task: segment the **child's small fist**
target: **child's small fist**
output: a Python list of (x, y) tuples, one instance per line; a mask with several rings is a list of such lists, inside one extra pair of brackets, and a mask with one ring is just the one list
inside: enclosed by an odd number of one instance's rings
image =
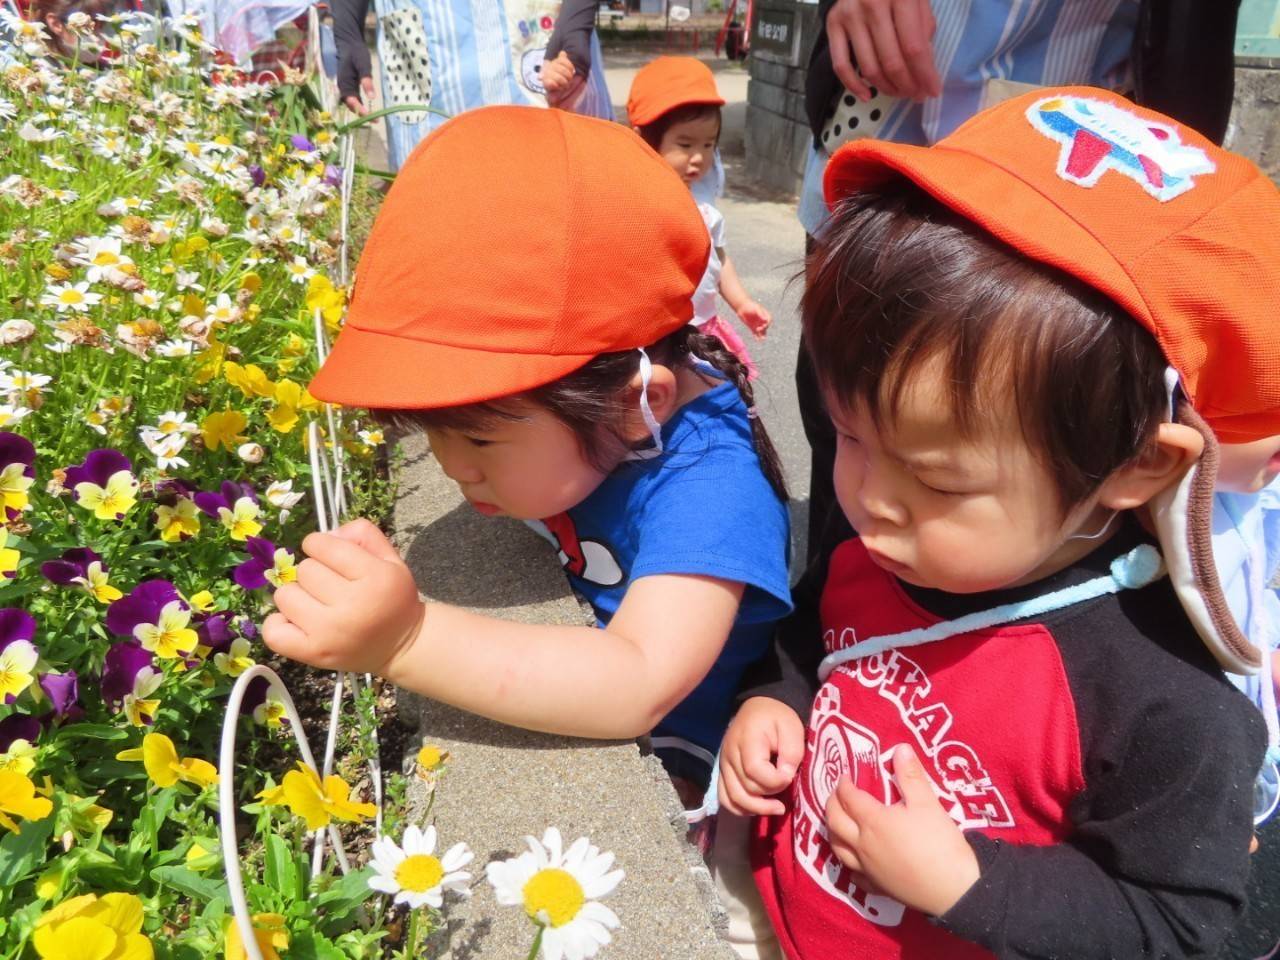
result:
[(720, 804), (737, 816), (785, 814), (785, 803), (773, 797), (787, 788), (793, 780), (803, 758), (805, 733), (803, 723), (794, 710), (779, 701), (764, 697), (754, 697), (744, 703), (728, 729), (721, 747), (719, 791)]
[(757, 339), (763, 339), (771, 323), (771, 314), (764, 306), (753, 300), (742, 303), (737, 311), (739, 318), (752, 332)]
[(909, 746), (899, 745), (893, 754), (893, 772), (902, 800), (889, 806), (843, 777), (827, 803), (827, 828), (833, 852), (847, 868), (865, 876), (876, 889), (923, 913), (938, 917), (948, 911), (980, 877), (979, 863), (963, 834), (939, 802), (926, 772)]
[(544, 61), (540, 73), (540, 77), (550, 106), (570, 109), (576, 97), (584, 90), (586, 78), (578, 75), (574, 66), (567, 54), (562, 51), (552, 60)]
[(263, 638), (268, 647), (281, 655), (325, 669), (389, 674), (397, 656), (411, 645), (421, 625), (425, 609), (410, 571), (382, 532), (369, 521), (360, 518), (328, 534), (312, 533), (302, 543), (308, 558), (299, 565), (296, 581), (280, 587), (273, 596), (278, 610), (263, 623)]

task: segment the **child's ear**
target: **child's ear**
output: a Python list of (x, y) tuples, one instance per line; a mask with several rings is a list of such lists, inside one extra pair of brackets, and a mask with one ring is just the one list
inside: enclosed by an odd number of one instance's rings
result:
[(1131, 464), (1120, 469), (1102, 485), (1098, 502), (1102, 505), (1117, 510), (1133, 509), (1143, 505), (1164, 489), (1177, 482), (1200, 457), (1204, 447), (1204, 438), (1196, 429), (1180, 423), (1162, 423), (1151, 448)]
[[(660, 425), (665, 423), (674, 413), (678, 406), (678, 385), (673, 369), (661, 364), (653, 364), (647, 391), (648, 401), (654, 417)], [(640, 410), (640, 399), (644, 389), (642, 376), (637, 371), (627, 388), (626, 438), (631, 444), (648, 439), (651, 434)]]

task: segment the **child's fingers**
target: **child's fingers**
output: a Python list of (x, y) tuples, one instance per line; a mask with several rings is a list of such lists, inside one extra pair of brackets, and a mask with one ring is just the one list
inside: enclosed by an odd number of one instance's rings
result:
[(366, 518), (359, 518), (342, 525), (333, 531), (334, 536), (357, 544), (379, 559), (396, 562), (400, 562), (400, 555), (396, 548), (380, 529)]
[(348, 580), (354, 580), (368, 572), (375, 562), (375, 557), (362, 546), (355, 542), (339, 537), (336, 533), (311, 533), (303, 540), (302, 547), (307, 555)]
[(787, 776), (789, 782), (793, 779), (804, 758), (805, 740), (805, 727), (799, 716), (794, 713), (776, 723), (776, 743), (775, 747), (777, 754), (776, 764), (781, 774)]
[(342, 602), (352, 582), (318, 560), (307, 558), (297, 568), (297, 582), (312, 596), (324, 603)]
[(933, 807), (938, 806), (938, 799), (918, 758), (910, 746), (906, 744), (900, 744), (895, 750), (893, 756), (893, 766), (894, 776), (905, 805), (910, 808), (925, 805)]
[(770, 795), (778, 792), (788, 786), (793, 778), (794, 772), (790, 775), (785, 774), (776, 766), (768, 753), (761, 753), (744, 758), (743, 771), (756, 788), (755, 792), (761, 795)]
[(308, 625), (325, 623), (332, 619), (332, 611), (295, 582), (287, 584), (276, 590), (273, 598), (276, 606), (280, 613), (306, 634)]
[(303, 649), (308, 637), (301, 629), (287, 619), (283, 614), (276, 612), (269, 615), (262, 623), (262, 634), (264, 642), (270, 649), (283, 656), (293, 658), (293, 652)]
[(785, 813), (785, 805), (777, 800), (755, 795), (743, 785), (733, 768), (722, 765), (719, 792), (721, 803), (732, 812), (740, 816), (759, 815), (780, 815)]

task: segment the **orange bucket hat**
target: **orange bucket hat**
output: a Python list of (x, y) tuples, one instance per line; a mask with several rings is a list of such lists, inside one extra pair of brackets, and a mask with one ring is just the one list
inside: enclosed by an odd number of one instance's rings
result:
[(319, 399), (348, 406), (425, 409), (487, 401), (544, 385), (576, 370), (599, 354), (648, 346), (692, 319), (691, 297), (707, 263), (710, 237), (682, 179), (625, 126), (556, 110), (503, 105), (470, 111), (436, 129), (409, 157), (384, 200), (358, 265), (347, 319), (330, 354), (308, 389)]
[(685, 105), (700, 104), (723, 106), (725, 101), (717, 89), (713, 73), (704, 63), (691, 57), (663, 56), (649, 62), (640, 69), (633, 80), (627, 102), (628, 122), (635, 127), (646, 126), (672, 110)]
[(828, 205), (896, 176), (905, 176), (941, 202), (1029, 258), (1058, 268), (1106, 294), (1153, 334), (1186, 394), (1177, 416), (1206, 435), (1206, 452), (1180, 483), (1152, 504), (1169, 573), (1187, 612), (1224, 667), (1241, 673), (1256, 670), (1261, 657), (1232, 621), (1213, 568), (1209, 524), (1219, 442), (1244, 443), (1280, 433), (1280, 191), (1252, 164), (1172, 120), (1101, 89), (1073, 87), (1038, 91), (1006, 101), (978, 115), (931, 148), (858, 140), (839, 149), (827, 164), (824, 185)]

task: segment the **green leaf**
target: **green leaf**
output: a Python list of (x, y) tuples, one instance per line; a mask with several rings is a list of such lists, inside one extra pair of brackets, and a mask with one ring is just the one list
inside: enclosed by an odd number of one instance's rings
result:
[(79, 723), (60, 727), (54, 739), (59, 742), (79, 738), (93, 739), (110, 741), (128, 739), (129, 733), (127, 729), (107, 724), (93, 724)]
[(40, 821), (22, 821), (20, 833), (7, 833), (0, 841), (0, 887), (9, 888), (24, 879), (44, 863), (46, 850), (54, 828), (55, 816), (53, 812)]
[(296, 898), (298, 890), (298, 872), (291, 847), (282, 837), (273, 834), (267, 836), (265, 844), (265, 856), (264, 881), (266, 885), (273, 888), (287, 899)]
[(291, 938), (288, 950), (289, 960), (346, 960), (346, 955), (329, 939), (313, 930), (306, 929), (299, 932)]
[(353, 871), (334, 882), (328, 889), (318, 895), (315, 899), (318, 914), (323, 914), (322, 928), (327, 932), (339, 932), (350, 925), (347, 920), (354, 911), (376, 894), (368, 885), (368, 881), (375, 873), (370, 867), (359, 871)]
[(225, 882), (198, 874), (184, 866), (168, 866), (155, 868), (150, 871), (151, 878), (162, 885), (175, 889), (193, 899), (203, 902), (208, 902), (220, 898), (225, 901), (230, 897)]

